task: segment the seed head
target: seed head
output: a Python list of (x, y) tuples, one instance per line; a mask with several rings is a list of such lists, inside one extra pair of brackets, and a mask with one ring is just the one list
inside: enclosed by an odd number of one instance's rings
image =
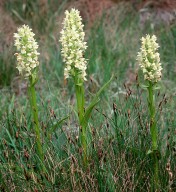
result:
[(146, 35), (146, 37), (142, 37), (141, 41), (142, 43), (142, 47), (141, 45), (140, 51), (137, 56), (137, 60), (142, 70), (144, 75), (144, 79), (150, 81), (154, 83), (158, 82), (161, 78), (162, 72), (161, 74), (162, 69), (160, 61), (160, 56), (158, 52), (157, 52), (159, 47), (158, 43), (156, 41), (157, 39), (155, 35), (151, 36), (150, 35)]
[(78, 75), (81, 79), (86, 80), (86, 66), (87, 62), (83, 55), (87, 47), (85, 42), (84, 41), (85, 34), (83, 30), (82, 18), (81, 18), (79, 14), (80, 13), (79, 11), (75, 9), (71, 9), (71, 11), (65, 11), (65, 18), (63, 24), (63, 29), (61, 32), (61, 36), (60, 41), (62, 45), (61, 53), (64, 61), (66, 65), (64, 70), (64, 74), (65, 78), (69, 78), (71, 76), (69, 75), (74, 76)]
[(32, 73), (37, 66), (39, 65), (38, 58), (39, 53), (37, 52), (38, 46), (37, 42), (35, 41), (34, 36), (35, 35), (29, 27), (30, 26), (24, 25), (22, 27), (18, 28), (17, 33), (14, 33), (15, 42), (14, 45), (16, 46), (18, 53), (15, 53), (15, 54), (17, 58), (17, 69), (19, 70), (19, 74), (26, 78), (27, 78), (32, 75)]

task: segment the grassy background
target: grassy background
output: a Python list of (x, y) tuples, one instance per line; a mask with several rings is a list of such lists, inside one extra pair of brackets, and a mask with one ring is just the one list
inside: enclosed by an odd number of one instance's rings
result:
[[(159, 24), (154, 27), (150, 22), (141, 26), (139, 20), (139, 13), (129, 4), (118, 4), (104, 11), (101, 18), (97, 18), (91, 25), (88, 20), (84, 20), (88, 48), (85, 56), (88, 60), (88, 80), (85, 84), (87, 101), (91, 99), (91, 94), (96, 92), (102, 84), (109, 80), (113, 73), (116, 77), (101, 98), (101, 101), (92, 115), (89, 126), (89, 165), (86, 171), (82, 165), (81, 156), (81, 148), (77, 140), (78, 132), (77, 116), (75, 110), (75, 102), (74, 89), (71, 81), (65, 82), (63, 76), (64, 65), (60, 55), (60, 46), (58, 42), (64, 10), (77, 5), (74, 1), (63, 1), (49, 0), (45, 5), (36, 0), (20, 2), (20, 0), (8, 1), (3, 4), (3, 10), (13, 19), (15, 33), (17, 27), (24, 23), (33, 28), (40, 46), (40, 79), (37, 85), (38, 95), (38, 102), (43, 140), (43, 148), (45, 155), (46, 174), (41, 174), (38, 157), (35, 151), (35, 137), (29, 107), (27, 91), (27, 83), (20, 78), (15, 67), (16, 63), (14, 56), (13, 39), (7, 45), (3, 45), (3, 50), (0, 54), (0, 102), (1, 106), (0, 115), (0, 191), (7, 191), (134, 191), (151, 191), (151, 185), (152, 166), (151, 157), (146, 155), (151, 145), (146, 91), (139, 88), (136, 79), (137, 69), (136, 56), (140, 46), (140, 38), (147, 33), (157, 35), (160, 46), (160, 50), (163, 72), (160, 91), (156, 91), (156, 100), (159, 135), (159, 146), (161, 151), (160, 168), (160, 191), (169, 191), (170, 187), (174, 192), (176, 179), (174, 174), (176, 170), (175, 159), (176, 135), (175, 131), (176, 121), (174, 117), (176, 104), (175, 97), (176, 91), (175, 86), (176, 78), (175, 74), (176, 50), (176, 24), (169, 25)], [(71, 116), (52, 134), (52, 138), (48, 139), (46, 135), (51, 126), (67, 114)], [(169, 164), (173, 177), (173, 181), (169, 181), (169, 175), (166, 168)], [(2, 41), (6, 34), (2, 32), (0, 37)]]

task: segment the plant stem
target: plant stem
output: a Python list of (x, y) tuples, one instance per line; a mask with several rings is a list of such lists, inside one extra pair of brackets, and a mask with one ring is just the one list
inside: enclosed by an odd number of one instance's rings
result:
[(149, 82), (148, 93), (149, 99), (148, 97), (148, 102), (150, 114), (150, 129), (152, 140), (152, 149), (154, 169), (154, 189), (155, 187), (154, 191), (157, 191), (159, 186), (159, 170), (158, 157), (157, 153), (158, 151), (158, 147), (157, 143), (158, 139), (158, 135), (157, 131), (155, 115), (156, 115), (156, 112), (154, 100), (153, 86), (152, 82)]
[(30, 99), (31, 109), (33, 114), (34, 128), (36, 136), (36, 140), (37, 148), (38, 155), (43, 165), (44, 160), (44, 156), (42, 148), (40, 134), (40, 130), (38, 116), (38, 109), (36, 101), (36, 95), (35, 88), (32, 78), (30, 80), (29, 94), (30, 92)]
[(82, 81), (80, 84), (79, 80), (80, 82), (81, 80), (77, 78), (75, 78), (75, 87), (77, 103), (77, 107), (79, 120), (80, 130), (81, 143), (83, 150), (83, 161), (86, 167), (87, 165), (87, 141), (86, 128), (87, 126), (84, 120), (84, 107), (85, 103), (84, 92), (84, 86)]

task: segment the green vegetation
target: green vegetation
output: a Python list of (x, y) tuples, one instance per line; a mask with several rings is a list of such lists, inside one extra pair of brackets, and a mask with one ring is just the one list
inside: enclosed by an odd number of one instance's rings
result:
[(140, 191), (151, 191), (153, 174), (153, 162), (151, 154), (147, 154), (151, 147), (150, 122), (150, 116), (148, 111), (147, 92), (139, 87), (139, 82), (142, 82), (142, 74), (137, 72), (136, 56), (140, 46), (140, 38), (147, 33), (156, 35), (160, 46), (161, 61), (163, 69), (163, 74), (160, 89), (155, 91), (155, 101), (156, 111), (155, 115), (158, 132), (158, 151), (162, 152), (159, 161), (159, 187), (160, 191), (176, 190), (176, 176), (174, 175), (176, 167), (176, 135), (175, 131), (176, 123), (175, 115), (176, 103), (176, 77), (175, 72), (176, 50), (176, 23), (170, 26), (160, 25), (153, 28), (149, 25), (140, 27), (138, 13), (129, 6), (119, 5), (110, 9), (90, 27), (85, 23), (86, 38), (88, 46), (85, 56), (88, 60), (87, 80), (85, 87), (86, 107), (101, 86), (110, 79), (113, 73), (115, 77), (101, 96), (101, 101), (97, 104), (90, 117), (88, 127), (87, 141), (89, 152), (89, 159), (87, 167), (83, 166), (82, 159), (83, 150), (78, 140), (78, 119), (76, 111), (76, 99), (74, 93), (74, 87), (71, 81), (65, 82), (63, 75), (64, 66), (60, 53), (60, 46), (58, 42), (64, 10), (68, 8), (68, 1), (49, 0), (47, 4), (47, 9), (42, 12), (37, 1), (30, 1), (26, 4), (21, 4), (20, 0), (6, 1), (4, 5), (6, 12), (12, 15), (15, 22), (18, 26), (25, 23), (33, 28), (40, 46), (40, 60), (39, 79), (36, 85), (36, 95), (39, 117), (42, 133), (42, 147), (44, 155), (44, 166), (46, 171), (42, 173), (40, 158), (36, 150), (36, 140), (33, 123), (27, 91), (27, 86), (23, 79), (17, 78), (18, 72), (15, 68), (14, 48), (10, 46), (0, 53), (0, 103), (1, 107), (0, 114), (0, 191), (91, 191)]

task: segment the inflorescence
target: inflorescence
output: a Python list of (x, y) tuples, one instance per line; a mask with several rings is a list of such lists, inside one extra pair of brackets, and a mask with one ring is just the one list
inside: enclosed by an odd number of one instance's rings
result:
[(160, 61), (160, 56), (158, 52), (157, 52), (159, 47), (158, 43), (156, 41), (157, 39), (155, 35), (151, 36), (150, 35), (146, 35), (146, 37), (142, 37), (142, 40), (141, 38), (142, 45), (140, 49), (140, 52), (138, 53), (137, 60), (144, 74), (144, 79), (154, 83), (158, 82), (161, 78), (162, 72), (161, 74), (162, 69)]
[(61, 53), (63, 57), (63, 61), (67, 64), (64, 70), (64, 74), (65, 78), (69, 78), (71, 76), (75, 77), (76, 76), (80, 77), (82, 80), (86, 80), (86, 71), (87, 65), (86, 67), (87, 62), (83, 55), (87, 47), (85, 42), (84, 41), (85, 34), (83, 30), (82, 17), (78, 14), (80, 13), (79, 11), (75, 9), (71, 9), (71, 11), (70, 12), (66, 11), (65, 14), (66, 16), (63, 23), (63, 29), (61, 32), (61, 36), (60, 41), (62, 45), (62, 48)]
[(27, 78), (31, 76), (34, 69), (39, 65), (38, 58), (39, 53), (37, 52), (38, 46), (37, 42), (35, 41), (34, 36), (35, 35), (29, 27), (30, 26), (24, 25), (22, 27), (18, 28), (18, 33), (14, 33), (15, 43), (15, 45), (17, 48), (18, 53), (14, 54), (17, 56), (17, 68), (19, 71), (20, 75), (21, 75), (25, 78)]

